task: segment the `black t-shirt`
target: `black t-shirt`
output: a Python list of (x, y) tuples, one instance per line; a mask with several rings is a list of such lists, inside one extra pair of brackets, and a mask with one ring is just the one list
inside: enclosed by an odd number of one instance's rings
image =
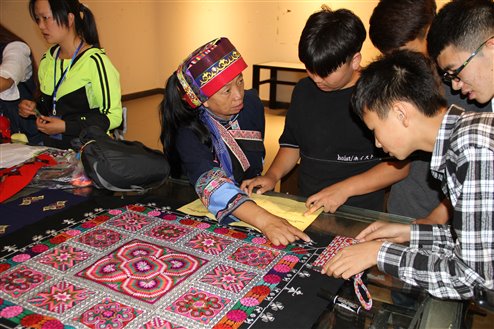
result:
[[(309, 196), (328, 186), (355, 175), (364, 172), (380, 162), (383, 153), (374, 146), (374, 137), (362, 121), (352, 111), (350, 105), (350, 99), (353, 87), (331, 92), (321, 91), (310, 78), (305, 78), (298, 83), (294, 90), (290, 107), (287, 113), (284, 130), (279, 141), (281, 147), (290, 147), (299, 148), (300, 152), (299, 193), (304, 196)], [(346, 204), (369, 209), (383, 211), (383, 190), (369, 194), (350, 198)]]

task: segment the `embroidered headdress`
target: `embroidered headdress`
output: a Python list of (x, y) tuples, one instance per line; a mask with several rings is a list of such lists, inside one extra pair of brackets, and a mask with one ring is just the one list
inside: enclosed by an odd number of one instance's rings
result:
[(210, 97), (243, 71), (247, 65), (240, 54), (227, 38), (222, 37), (211, 41), (194, 51), (178, 68), (176, 72), (182, 90), (182, 98), (193, 108), (197, 108)]

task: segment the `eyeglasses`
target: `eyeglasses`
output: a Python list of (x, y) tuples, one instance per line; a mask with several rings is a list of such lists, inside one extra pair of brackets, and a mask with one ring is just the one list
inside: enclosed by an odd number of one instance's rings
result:
[(494, 36), (492, 36), (489, 38), (480, 45), (468, 58), (462, 65), (451, 73), (447, 72), (444, 72), (442, 77), (443, 81), (449, 83), (453, 81), (457, 82), (461, 81), (458, 75), (469, 63), (480, 51), (482, 48), (489, 40), (494, 38)]

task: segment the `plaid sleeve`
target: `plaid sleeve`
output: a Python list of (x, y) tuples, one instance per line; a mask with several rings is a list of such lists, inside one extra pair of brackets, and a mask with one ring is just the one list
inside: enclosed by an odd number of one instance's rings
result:
[(451, 256), (452, 253), (447, 251), (442, 253), (432, 252), (428, 250), (414, 249), (402, 245), (385, 242), (378, 253), (377, 265), (380, 270), (393, 276), (398, 278), (406, 283), (423, 288), (433, 295), (440, 298), (455, 299), (470, 299), (473, 295), (473, 287), (482, 281), (478, 274), (476, 273), (457, 257)]
[(452, 251), (455, 245), (455, 243), (451, 234), (451, 227), (448, 225), (424, 225), (412, 224), (411, 226), (410, 247), (413, 249), (417, 249), (419, 248), (436, 252), (442, 252), (446, 250)]

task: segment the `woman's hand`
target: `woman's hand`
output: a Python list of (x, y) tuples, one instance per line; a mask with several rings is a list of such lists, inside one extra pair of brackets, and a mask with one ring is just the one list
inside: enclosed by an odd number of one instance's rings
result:
[(304, 240), (305, 242), (309, 242), (311, 240), (307, 234), (295, 227), (290, 224), (286, 219), (270, 214), (270, 216), (263, 221), (265, 222), (258, 227), (262, 232), (275, 246), (282, 245), (286, 245), (300, 239)]
[(19, 103), (18, 108), (18, 112), (21, 117), (26, 118), (32, 115), (36, 115), (35, 114), (36, 103), (32, 101), (28, 100), (23, 100)]
[(54, 117), (41, 116), (37, 118), (36, 123), (38, 130), (48, 135), (60, 134), (65, 132), (65, 121), (59, 118), (55, 117)]
[(248, 201), (241, 204), (233, 213), (234, 216), (247, 223), (257, 228), (275, 245), (286, 245), (299, 239), (301, 239), (307, 242), (311, 241), (308, 235), (292, 225), (285, 219), (275, 215), (269, 212), (252, 201)]

